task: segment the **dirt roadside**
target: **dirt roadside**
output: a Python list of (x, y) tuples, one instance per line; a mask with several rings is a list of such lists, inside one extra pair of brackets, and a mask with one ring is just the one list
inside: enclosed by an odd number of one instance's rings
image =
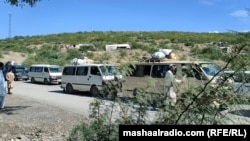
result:
[(56, 107), (52, 107), (29, 99), (25, 99), (14, 95), (7, 95), (5, 102), (5, 108), (2, 110), (0, 110), (0, 130), (1, 128), (0, 137), (0, 141), (59, 141), (66, 141), (72, 129), (82, 121), (87, 119), (81, 115), (62, 110)]

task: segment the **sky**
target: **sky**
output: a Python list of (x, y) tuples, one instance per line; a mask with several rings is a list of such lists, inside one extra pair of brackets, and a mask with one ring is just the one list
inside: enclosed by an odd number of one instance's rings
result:
[(0, 0), (0, 39), (11, 38), (17, 36), (32, 36), (67, 33), (101, 31), (105, 32), (108, 31), (150, 31), (170, 31), (193, 32), (227, 32), (232, 31), (243, 32), (250, 31), (250, 16), (247, 9), (250, 9), (250, 0), (42, 0), (33, 7), (26, 5), (20, 7), (12, 6)]

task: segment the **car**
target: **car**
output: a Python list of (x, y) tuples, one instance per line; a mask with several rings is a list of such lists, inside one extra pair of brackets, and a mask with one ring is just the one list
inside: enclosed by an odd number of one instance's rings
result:
[(11, 69), (15, 76), (15, 80), (14, 78), (15, 81), (22, 80), (26, 80), (26, 82), (29, 78), (26, 70), (27, 70), (26, 66), (21, 64), (12, 64), (9, 62), (7, 63), (6, 64), (3, 69), (3, 73), (5, 77), (7, 73), (10, 69)]
[(23, 65), (13, 65), (12, 68), (13, 72), (15, 76), (15, 81), (21, 80), (25, 80), (25, 81), (29, 80), (28, 73), (28, 72), (27, 68)]

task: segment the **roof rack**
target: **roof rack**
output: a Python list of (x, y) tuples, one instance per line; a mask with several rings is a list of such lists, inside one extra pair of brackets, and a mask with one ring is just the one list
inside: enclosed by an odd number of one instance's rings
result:
[(154, 58), (143, 57), (137, 61), (139, 62), (143, 62), (150, 63), (154, 63), (165, 62), (173, 60), (177, 60), (176, 59), (162, 58)]

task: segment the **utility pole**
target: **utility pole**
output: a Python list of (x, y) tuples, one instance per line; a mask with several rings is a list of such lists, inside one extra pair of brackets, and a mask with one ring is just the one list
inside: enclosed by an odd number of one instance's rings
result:
[(9, 11), (9, 38), (11, 38), (11, 15), (12, 15)]

